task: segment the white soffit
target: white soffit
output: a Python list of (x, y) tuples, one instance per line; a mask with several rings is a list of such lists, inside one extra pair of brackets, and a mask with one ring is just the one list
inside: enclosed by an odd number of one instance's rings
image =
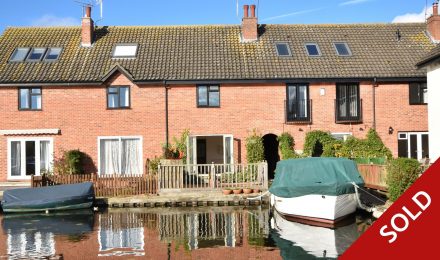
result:
[(51, 134), (58, 134), (60, 133), (60, 129), (27, 129), (23, 130), (0, 130), (0, 135), (32, 135)]

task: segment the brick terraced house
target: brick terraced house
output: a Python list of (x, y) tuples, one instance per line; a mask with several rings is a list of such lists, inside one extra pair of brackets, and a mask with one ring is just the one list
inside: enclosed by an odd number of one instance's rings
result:
[(228, 163), (245, 161), (245, 139), (254, 128), (263, 134), (269, 168), (273, 166), (278, 154), (276, 136), (287, 130), (295, 139), (297, 149), (301, 151), (306, 133), (312, 130), (327, 130), (340, 139), (350, 135), (363, 138), (369, 129), (375, 128), (394, 156), (421, 158), (429, 157), (426, 70), (417, 68), (416, 64), (432, 49), (440, 38), (440, 20), (436, 10), (427, 23), (377, 24), (274, 25), (258, 23), (254, 6), (244, 6), (242, 25), (169, 26), (94, 26), (91, 16), (91, 7), (87, 8), (80, 27), (14, 27), (6, 29), (0, 39), (0, 181), (24, 180), (51, 167), (52, 160), (64, 150), (80, 149), (93, 159), (86, 169), (101, 174), (143, 173), (146, 159), (161, 155), (163, 144), (186, 129), (190, 129), (188, 156), (192, 163)]

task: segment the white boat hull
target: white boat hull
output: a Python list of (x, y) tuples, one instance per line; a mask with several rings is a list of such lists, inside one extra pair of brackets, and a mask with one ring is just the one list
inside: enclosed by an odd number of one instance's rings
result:
[(355, 212), (357, 206), (357, 202), (355, 193), (350, 194), (345, 194), (337, 196), (317, 195), (308, 195), (291, 198), (284, 198), (271, 195), (271, 203), (274, 208), (285, 217), (298, 218), (304, 218), (319, 222), (320, 221), (330, 223), (334, 223)]

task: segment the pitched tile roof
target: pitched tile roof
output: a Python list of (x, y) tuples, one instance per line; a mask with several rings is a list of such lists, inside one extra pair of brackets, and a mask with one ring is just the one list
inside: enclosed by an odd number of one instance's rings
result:
[[(131, 26), (97, 27), (95, 31), (95, 41), (93, 47), (89, 48), (80, 47), (81, 33), (80, 27), (48, 27), (44, 28), (32, 27), (8, 28), (0, 38), (0, 84), (20, 83), (99, 82), (108, 77), (108, 73), (116, 68), (122, 69), (136, 81), (177, 80), (223, 80), (270, 79), (373, 78), (425, 77), (425, 72), (416, 68), (416, 63), (434, 47), (425, 33), (426, 24), (422, 23), (410, 24), (361, 24), (339, 25), (260, 25), (260, 34), (259, 41), (252, 43), (240, 43), (240, 25), (190, 26)], [(64, 47), (60, 58), (57, 62), (19, 63), (7, 62), (16, 47)], [(137, 59), (112, 59), (112, 50), (117, 43), (139, 43)], [(343, 41), (347, 42), (353, 55), (349, 57), (337, 57), (332, 42)], [(278, 57), (274, 46), (275, 42), (288, 42), (293, 53), (292, 57)], [(309, 58), (303, 45), (307, 42), (314, 42), (319, 44), (322, 56)], [(400, 29), (401, 39), (397, 40), (396, 31)]]
[(440, 45), (438, 45), (438, 46), (434, 48), (421, 59), (419, 61), (416, 65), (420, 68), (423, 67), (428, 64), (440, 58)]

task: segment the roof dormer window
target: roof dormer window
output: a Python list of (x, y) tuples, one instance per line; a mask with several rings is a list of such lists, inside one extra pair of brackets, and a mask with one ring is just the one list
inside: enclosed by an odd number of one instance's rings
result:
[(278, 56), (283, 57), (288, 57), (292, 56), (292, 54), (289, 46), (288, 43), (276, 43), (275, 45), (277, 53)]
[(306, 43), (305, 46), (308, 56), (321, 56), (321, 53), (318, 44), (314, 43)]
[(32, 48), (27, 58), (27, 61), (34, 61), (36, 62), (41, 61), (46, 51), (46, 48)]
[(16, 48), (13, 53), (10, 59), (11, 62), (20, 62), (24, 61), (24, 60), (29, 52), (30, 48), (24, 47), (26, 48)]
[(345, 42), (335, 42), (333, 43), (337, 53), (340, 56), (351, 56), (352, 54), (347, 43)]
[(59, 57), (61, 53), (62, 49), (63, 48), (49, 48), (44, 59), (46, 61), (54, 61), (58, 60)]
[(136, 58), (137, 51), (138, 47), (138, 44), (116, 44), (116, 46), (114, 48), (112, 57), (115, 58)]

